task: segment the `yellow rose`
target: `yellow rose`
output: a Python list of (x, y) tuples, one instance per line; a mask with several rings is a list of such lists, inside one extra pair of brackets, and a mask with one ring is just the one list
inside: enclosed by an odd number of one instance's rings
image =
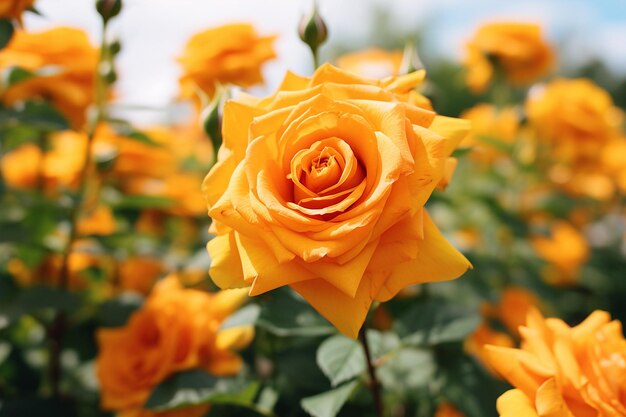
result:
[(84, 135), (75, 132), (67, 131), (52, 134), (47, 141), (48, 150), (43, 155), (39, 147), (33, 144), (25, 144), (5, 154), (0, 161), (0, 166), (4, 180), (9, 186), (17, 188), (34, 188), (39, 184), (47, 190), (54, 190), (60, 187), (73, 188), (77, 186), (79, 177), (84, 161), (86, 142)]
[(211, 277), (222, 288), (249, 287), (252, 296), (286, 285), (294, 289), (344, 334), (356, 337), (372, 302), (388, 300), (404, 287), (417, 283), (454, 279), (465, 272), (471, 265), (440, 233), (424, 208), (426, 201), (445, 173), (447, 158), (470, 127), (467, 121), (442, 117), (408, 102), (409, 92), (424, 79), (424, 71), (378, 81), (365, 79), (325, 64), (310, 79), (288, 74), (276, 94), (262, 100), (248, 96), (226, 102), (223, 124), (223, 144), (218, 153), (218, 161), (206, 177), (203, 187), (217, 236), (207, 244), (212, 260)]
[(7, 47), (0, 51), (0, 71), (13, 67), (20, 67), (37, 75), (11, 86), (2, 93), (1, 100), (8, 105), (35, 98), (47, 98), (71, 121), (73, 127), (80, 128), (86, 119), (85, 111), (94, 100), (94, 83), (99, 54), (98, 50), (92, 46), (86, 34), (78, 29), (62, 27), (38, 33), (19, 31), (15, 33)]
[(219, 330), (221, 324), (244, 300), (246, 294), (235, 290), (212, 293), (191, 289), (183, 289), (176, 276), (171, 275), (157, 284), (143, 306), (131, 316), (128, 323), (124, 327), (98, 330), (97, 337), (100, 350), (97, 360), (97, 374), (101, 384), (101, 400), (103, 409), (130, 412), (140, 409), (158, 383), (177, 371), (195, 368), (203, 368), (217, 375), (237, 374), (243, 361), (230, 349), (241, 347), (250, 342), (253, 334), (251, 328)]
[(546, 74), (552, 68), (554, 59), (552, 50), (542, 37), (541, 29), (537, 24), (523, 23), (494, 23), (481, 26), (467, 45), (465, 63), (467, 67), (467, 84), (473, 92), (481, 92), (485, 90), (495, 73), (494, 62), (501, 71), (508, 81), (514, 84), (529, 84)]
[(554, 223), (551, 228), (551, 237), (536, 236), (532, 240), (532, 244), (538, 256), (549, 264), (545, 274), (546, 280), (550, 283), (557, 285), (571, 285), (577, 281), (579, 268), (589, 259), (589, 244), (582, 233), (571, 225), (566, 222), (559, 221)]
[(545, 319), (535, 310), (529, 314), (526, 326), (521, 328), (522, 344), (520, 349), (497, 347), (489, 347), (489, 363), (516, 388), (501, 395), (496, 406), (501, 416), (563, 416), (567, 417), (582, 416), (612, 417), (626, 415), (626, 343), (619, 320), (611, 321), (608, 313), (597, 310), (578, 326), (570, 327), (560, 319), (551, 318)]
[(14, 19), (21, 23), (21, 16), (24, 11), (32, 6), (35, 0), (0, 0), (0, 19)]
[(390, 76), (398, 76), (402, 62), (403, 56), (403, 51), (389, 51), (378, 48), (370, 48), (368, 49), (343, 55), (337, 59), (337, 66), (342, 69), (359, 75), (364, 77), (377, 78), (384, 78)]
[(244, 87), (249, 87), (263, 82), (261, 70), (262, 64), (276, 56), (272, 45), (276, 36), (259, 37), (251, 24), (239, 24), (230, 24), (210, 29), (196, 34), (189, 40), (179, 61), (183, 69), (183, 75), (180, 80), (182, 98), (192, 98), (196, 96), (197, 89), (204, 91), (207, 95), (212, 96), (218, 83), (225, 84), (232, 84)]
[(471, 157), (476, 160), (486, 165), (490, 165), (495, 161), (504, 157), (504, 152), (496, 147), (480, 139), (484, 136), (510, 145), (514, 143), (519, 127), (519, 120), (517, 112), (514, 108), (510, 107), (499, 109), (492, 105), (488, 104), (479, 104), (463, 112), (461, 117), (472, 122), (472, 132), (462, 141), (461, 146), (465, 146), (472, 147)]
[(580, 165), (588, 162), (597, 160), (599, 154), (610, 138), (614, 136), (622, 121), (622, 114), (614, 105), (610, 95), (587, 79), (558, 79), (549, 83), (543, 88), (531, 91), (526, 104), (526, 111), (529, 120), (539, 134), (541, 139), (545, 139), (549, 145), (551, 158), (559, 162)]

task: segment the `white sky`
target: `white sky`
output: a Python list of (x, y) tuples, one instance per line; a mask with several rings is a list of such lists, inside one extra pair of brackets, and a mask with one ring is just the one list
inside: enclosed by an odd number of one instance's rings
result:
[[(319, 0), (321, 13), (329, 26), (330, 38), (326, 51), (333, 50), (333, 45), (354, 45), (356, 49), (370, 44), (374, 15), (377, 10), (384, 10), (392, 18), (394, 32), (410, 33), (421, 27), (425, 29), (425, 54), (459, 59), (465, 41), (481, 22), (495, 19), (543, 22), (550, 39), (561, 50), (561, 61), (577, 64), (585, 61), (590, 56), (600, 56), (616, 74), (626, 75), (626, 0), (529, 0), (523, 1), (473, 0)], [(119, 79), (117, 87), (118, 100), (122, 103), (155, 107), (166, 107), (176, 97), (179, 69), (175, 61), (187, 39), (194, 33), (211, 26), (238, 21), (251, 21), (262, 34), (279, 33), (277, 45), (278, 59), (265, 67), (267, 89), (272, 90), (278, 83), (287, 69), (300, 73), (309, 73), (311, 64), (308, 50), (299, 40), (295, 31), (300, 17), (310, 6), (310, 0), (126, 0), (122, 14), (112, 25), (112, 33), (121, 39), (124, 48), (118, 59)], [(99, 21), (94, 10), (94, 0), (37, 0), (36, 6), (45, 17), (28, 14), (24, 24), (30, 31), (61, 25), (80, 27), (88, 31), (95, 43), (99, 36)], [(137, 115), (136, 119), (146, 119), (145, 115)], [(150, 118), (159, 118), (154, 113)]]

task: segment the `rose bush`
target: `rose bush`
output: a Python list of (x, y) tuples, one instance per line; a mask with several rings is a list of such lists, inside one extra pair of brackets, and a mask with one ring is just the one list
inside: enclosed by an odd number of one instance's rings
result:
[(211, 230), (218, 235), (207, 244), (213, 262), (209, 273), (221, 288), (249, 287), (252, 297), (288, 284), (343, 333), (355, 338), (372, 302), (389, 300), (402, 288), (415, 283), (448, 280), (458, 277), (471, 266), (467, 259), (445, 240), (423, 207), (439, 182), (445, 177), (448, 158), (470, 127), (467, 121), (442, 117), (409, 102), (410, 92), (425, 79), (423, 71), (379, 81), (365, 79), (325, 64), (310, 79), (288, 74), (277, 92), (264, 100), (247, 96), (227, 102), (224, 111), (223, 132), (224, 142), (218, 153), (218, 161), (204, 181), (203, 188), (214, 223)]

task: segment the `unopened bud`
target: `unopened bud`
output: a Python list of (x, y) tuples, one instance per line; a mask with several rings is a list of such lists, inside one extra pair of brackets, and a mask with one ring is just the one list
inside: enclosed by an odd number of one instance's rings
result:
[(408, 74), (423, 68), (423, 65), (420, 59), (414, 44), (412, 41), (408, 41), (405, 45), (402, 61), (399, 72), (402, 74)]
[(112, 18), (118, 15), (122, 8), (122, 0), (96, 0), (96, 11), (100, 14), (102, 18), (104, 23), (106, 23)]
[(317, 11), (317, 4), (313, 2), (313, 6), (311, 10), (308, 14), (304, 15), (300, 22), (298, 30), (299, 35), (302, 41), (310, 47), (312, 51), (316, 51), (320, 45), (326, 41), (328, 34), (326, 24)]

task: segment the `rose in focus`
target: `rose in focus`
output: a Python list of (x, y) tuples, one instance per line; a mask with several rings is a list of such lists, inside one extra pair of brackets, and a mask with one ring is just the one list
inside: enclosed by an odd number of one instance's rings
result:
[(528, 314), (526, 326), (519, 327), (522, 340), (520, 349), (490, 346), (489, 363), (516, 388), (505, 393), (498, 399), (497, 408), (501, 416), (590, 416), (605, 417), (626, 415), (626, 341), (623, 335), (621, 323), (617, 320), (611, 321), (609, 314), (603, 311), (596, 311), (576, 327), (571, 327), (559, 319), (551, 318), (545, 319), (535, 310)]
[(366, 79), (325, 64), (310, 79), (288, 74), (276, 94), (262, 99), (246, 96), (226, 103), (223, 124), (223, 141), (216, 164), (206, 177), (203, 186), (216, 236), (207, 244), (212, 260), (211, 277), (222, 288), (250, 287), (250, 295), (254, 296), (288, 284), (344, 334), (356, 337), (372, 302), (388, 300), (404, 287), (417, 283), (447, 280), (458, 277), (470, 267), (468, 260), (445, 240), (423, 207), (435, 188), (445, 176), (448, 158), (470, 127), (467, 121), (442, 117), (409, 101), (413, 89), (424, 80), (424, 71), (378, 81)]

